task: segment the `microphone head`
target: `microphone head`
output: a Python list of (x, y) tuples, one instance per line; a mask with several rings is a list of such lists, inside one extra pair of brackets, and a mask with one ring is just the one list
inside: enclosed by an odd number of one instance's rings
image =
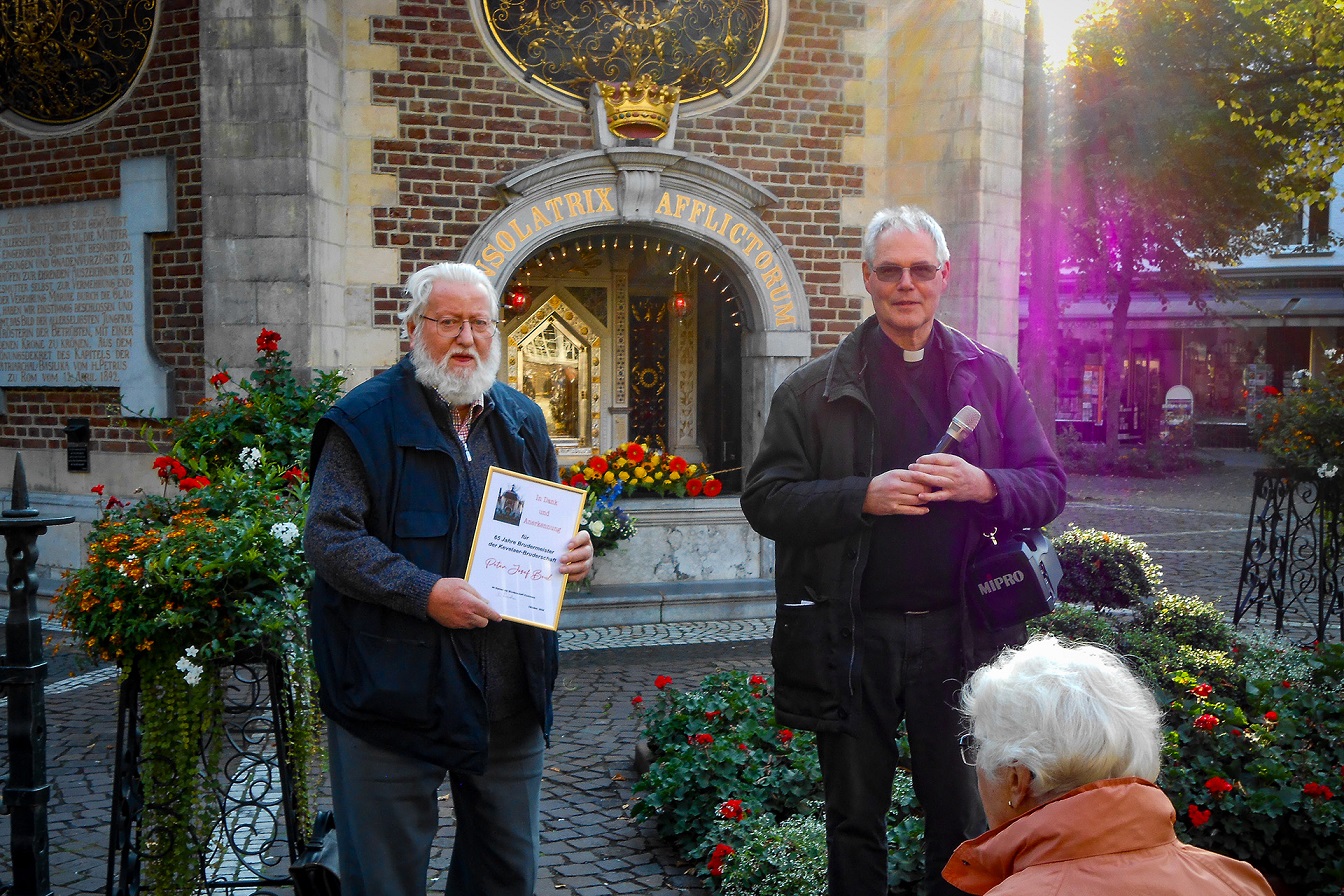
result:
[(948, 433), (958, 442), (963, 441), (976, 427), (980, 421), (982, 416), (980, 412), (972, 406), (968, 405), (962, 408), (954, 417), (949, 426)]

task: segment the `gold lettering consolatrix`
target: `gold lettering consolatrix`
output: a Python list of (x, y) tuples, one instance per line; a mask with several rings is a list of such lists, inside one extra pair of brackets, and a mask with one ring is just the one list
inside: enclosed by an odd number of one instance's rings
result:
[[(506, 264), (509, 255), (515, 252), (524, 241), (563, 220), (601, 213), (616, 213), (610, 198), (613, 187), (587, 188), (580, 192), (569, 192), (531, 206), (525, 211), (507, 221), (485, 247), (475, 265), (488, 275), (493, 276)], [(530, 217), (531, 223), (525, 221)]]

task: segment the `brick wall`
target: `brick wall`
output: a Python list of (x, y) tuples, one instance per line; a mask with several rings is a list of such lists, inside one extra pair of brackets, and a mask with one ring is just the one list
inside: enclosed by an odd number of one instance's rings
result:
[[(400, 16), (371, 19), (372, 40), (398, 47), (400, 68), (373, 74), (372, 101), (398, 108), (397, 138), (374, 140), (373, 172), (398, 177), (398, 206), (374, 209), (375, 245), (398, 249), (401, 278), (424, 264), (456, 259), (469, 238), (500, 205), (492, 185), (511, 172), (540, 160), (593, 148), (587, 113), (559, 108), (521, 86), (494, 63), (476, 33), (464, 4), (402, 3)], [(712, 159), (749, 177), (778, 196), (779, 204), (761, 214), (790, 252), (811, 298), (814, 352), (819, 353), (835, 345), (860, 320), (861, 303), (841, 295), (840, 263), (858, 259), (861, 231), (840, 225), (841, 198), (862, 193), (862, 168), (841, 163), (842, 141), (863, 129), (863, 107), (844, 102), (844, 83), (863, 79), (863, 58), (844, 50), (845, 32), (863, 27), (863, 3), (796, 0), (790, 4), (787, 37), (773, 70), (752, 93), (719, 112), (681, 119), (675, 147)], [(386, 284), (373, 289), (375, 326), (395, 326), (401, 297), (397, 284)]]
[[(175, 232), (153, 239), (151, 263), (152, 341), (162, 361), (174, 371), (178, 414), (184, 414), (204, 394), (201, 259), (201, 224), (198, 17), (196, 0), (170, 0), (163, 4), (155, 48), (137, 86), (113, 113), (81, 133), (37, 140), (0, 126), (0, 208), (116, 198), (120, 195), (119, 166), (126, 157), (173, 155), (177, 179)], [(90, 417), (94, 447), (103, 451), (147, 451), (134, 420), (128, 426), (119, 421), (119, 395), (117, 389), (5, 389), (5, 413), (0, 416), (0, 446), (21, 449), (57, 449), (64, 446), (63, 426), (69, 417)]]

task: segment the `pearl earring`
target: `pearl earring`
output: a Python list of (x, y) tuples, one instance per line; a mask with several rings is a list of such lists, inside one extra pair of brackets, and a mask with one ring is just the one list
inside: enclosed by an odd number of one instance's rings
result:
[(1009, 808), (1013, 808), (1013, 802), (1014, 801), (1010, 800), (1008, 802), (1008, 806)]

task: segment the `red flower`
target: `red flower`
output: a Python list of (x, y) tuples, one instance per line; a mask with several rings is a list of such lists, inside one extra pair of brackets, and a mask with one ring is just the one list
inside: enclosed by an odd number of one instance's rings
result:
[(216, 387), (220, 387), (226, 384), (231, 380), (229, 376), (225, 371), (220, 371), (209, 377), (209, 382)]
[(296, 465), (281, 474), (281, 478), (292, 484), (296, 484), (302, 482), (307, 481), (308, 475), (305, 470)]
[(722, 875), (724, 862), (736, 851), (730, 846), (720, 842), (714, 849), (707, 863), (707, 868), (710, 874), (716, 877)]
[(1302, 791), (1306, 796), (1319, 797), (1324, 800), (1328, 800), (1332, 799), (1334, 795), (1330, 788), (1317, 782), (1310, 782), (1303, 786)]
[(1205, 713), (1196, 719), (1193, 724), (1197, 728), (1201, 730), (1210, 731), (1220, 723), (1218, 717)]
[(105, 484), (98, 484), (90, 489), (91, 492), (99, 496), (103, 495), (105, 488)]
[(1282, 393), (1275, 387), (1268, 385), (1263, 387), (1263, 394), (1270, 397), (1280, 396)]
[(661, 690), (671, 683), (673, 679), (669, 676), (665, 675), (660, 675), (655, 678), (655, 687)]
[(710, 711), (705, 711), (704, 715), (707, 721), (711, 721), (718, 717), (723, 712), (720, 710), (714, 710)]
[(152, 466), (157, 472), (160, 479), (165, 482), (170, 478), (180, 480), (186, 475), (186, 469), (180, 462), (173, 458), (166, 456), (162, 456), (155, 459)]
[(747, 744), (740, 742), (738, 745), (738, 749), (743, 752), (749, 752), (749, 748)]
[(1212, 686), (1206, 683), (1202, 683), (1191, 689), (1191, 693), (1195, 696), (1201, 699), (1205, 699), (1211, 695), (1213, 691)]
[(582, 489), (587, 487), (587, 479), (580, 473), (574, 475), (571, 479), (569, 484), (573, 487)]
[(1234, 785), (1222, 777), (1214, 776), (1207, 780), (1205, 786), (1210, 793), (1216, 795), (1230, 792), (1234, 789)]
[(706, 732), (701, 732), (687, 737), (688, 744), (699, 746), (706, 746), (711, 745), (714, 741), (713, 735)]
[(760, 674), (754, 674), (749, 678), (749, 683), (754, 686), (757, 686), (766, 684), (767, 680), (765, 676)]
[(721, 480), (710, 478), (705, 480), (704, 484), (703, 493), (706, 497), (713, 497), (717, 496), (722, 492), (723, 484)]
[(631, 704), (636, 707), (638, 707), (643, 703), (643, 699), (642, 695), (637, 694), (631, 698)]
[(111, 510), (115, 508), (128, 506), (126, 504), (114, 496), (110, 496), (105, 506), (105, 510)]
[(686, 472), (688, 465), (685, 459), (679, 456), (672, 455), (668, 460), (667, 465), (670, 471), (680, 474), (684, 474)]
[(1289, 680), (1285, 680), (1280, 684), (1286, 689), (1292, 689), (1292, 682)]
[(686, 491), (689, 496), (694, 497), (700, 494), (704, 486), (704, 484), (701, 479), (694, 477), (686, 481)]
[(1277, 721), (1278, 717), (1277, 713), (1271, 710), (1266, 712), (1264, 716), (1267, 722), (1273, 723)]
[(733, 820), (741, 820), (746, 813), (742, 806), (742, 801), (739, 799), (733, 799), (723, 802), (718, 809), (718, 815), (723, 818)]
[(278, 351), (278, 344), (282, 336), (277, 332), (264, 328), (260, 332), (256, 342), (258, 351), (264, 353)]
[(606, 473), (609, 468), (607, 461), (602, 456), (594, 456), (588, 461), (587, 466), (591, 468), (596, 474), (600, 475)]
[(638, 443), (631, 443), (627, 446), (626, 453), (627, 459), (632, 463), (639, 463), (645, 458), (645, 450), (643, 446)]
[(187, 492), (205, 487), (210, 484), (210, 480), (203, 475), (199, 476), (184, 478), (179, 481), (179, 491)]
[(785, 728), (780, 730), (777, 736), (779, 743), (786, 746), (791, 742), (794, 737), (794, 733), (789, 729)]
[(1211, 817), (1211, 810), (1202, 809), (1194, 804), (1189, 804), (1187, 811), (1188, 816), (1193, 826), (1197, 828), (1203, 825), (1209, 821)]

